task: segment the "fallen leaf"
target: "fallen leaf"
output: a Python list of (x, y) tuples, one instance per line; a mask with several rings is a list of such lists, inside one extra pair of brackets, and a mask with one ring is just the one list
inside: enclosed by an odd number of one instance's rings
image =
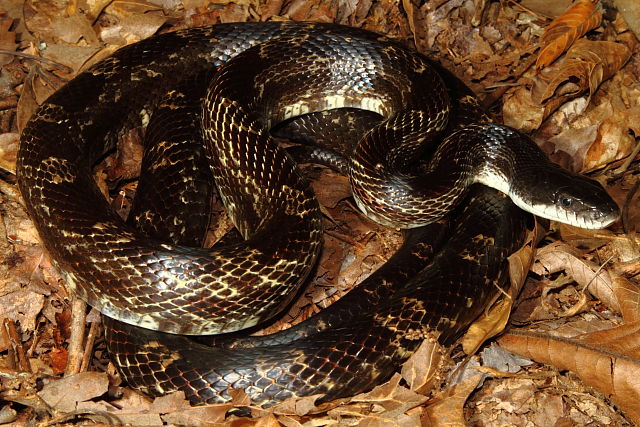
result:
[(526, 331), (511, 331), (499, 339), (499, 343), (508, 350), (541, 363), (551, 364), (559, 369), (572, 371), (579, 375), (584, 383), (591, 386), (608, 397), (625, 412), (627, 416), (636, 422), (640, 422), (640, 353), (640, 324), (638, 322), (571, 338), (557, 337)]
[(547, 27), (541, 41), (543, 46), (538, 55), (536, 62), (536, 68), (540, 69), (550, 64), (556, 59), (574, 42), (588, 31), (599, 26), (603, 17), (596, 9), (597, 1), (587, 0), (580, 0), (574, 4), (562, 15), (551, 22)]
[(514, 91), (506, 95), (503, 100), (502, 110), (503, 120), (505, 125), (518, 129), (523, 132), (529, 132), (539, 128), (543, 121), (548, 115), (546, 108), (538, 103), (533, 101), (531, 91), (525, 87), (519, 87)]
[(0, 300), (0, 318), (5, 318), (13, 320), (20, 323), (22, 331), (29, 332), (35, 330), (37, 317), (44, 305), (44, 295), (28, 288), (24, 288), (14, 283), (0, 282), (3, 294)]
[(15, 174), (16, 161), (18, 144), (19, 144), (19, 134), (15, 133), (5, 133), (0, 135), (0, 168), (11, 173)]
[(63, 412), (70, 412), (76, 410), (77, 403), (86, 401), (102, 395), (107, 391), (109, 383), (108, 375), (102, 372), (84, 372), (52, 381), (43, 387), (38, 396), (54, 409)]
[(618, 111), (603, 121), (599, 126), (595, 138), (588, 148), (582, 160), (582, 164), (579, 170), (582, 173), (593, 171), (613, 162), (626, 157), (631, 154), (637, 143), (636, 137), (640, 136), (640, 107), (635, 107), (629, 109)]
[(423, 341), (416, 352), (402, 365), (401, 372), (402, 377), (407, 381), (411, 390), (420, 393), (424, 393), (430, 391), (442, 381), (442, 374), (445, 367), (448, 363), (448, 357), (445, 351), (437, 342), (428, 339)]
[(99, 47), (100, 43), (91, 25), (91, 22), (83, 15), (76, 14), (71, 16), (63, 16), (53, 20), (51, 23), (51, 29), (63, 42), (70, 44), (75, 44), (83, 39), (90, 47)]
[(635, 34), (636, 37), (640, 37), (640, 4), (635, 0), (614, 0), (613, 4), (618, 11), (621, 15), (626, 23)]
[[(589, 292), (605, 303), (613, 310), (619, 313), (623, 313), (623, 306), (627, 316), (636, 318), (627, 311), (637, 309), (637, 293), (632, 293), (622, 281), (615, 283), (612, 279), (611, 274), (600, 266), (582, 258), (576, 250), (562, 242), (556, 242), (538, 250), (536, 261), (531, 270), (540, 275), (552, 274), (560, 271), (564, 271), (583, 288), (587, 288)], [(628, 299), (632, 297), (636, 298), (632, 302)]]
[[(4, 19), (0, 21), (0, 49), (3, 50), (12, 52), (15, 51), (17, 45), (16, 43), (16, 35), (15, 31), (10, 30), (13, 24), (13, 19)], [(10, 63), (15, 59), (13, 55), (0, 54), (0, 66), (4, 66)]]
[(434, 403), (427, 406), (423, 418), (423, 425), (436, 427), (443, 426), (458, 426), (462, 427), (467, 425), (464, 413), (464, 406), (470, 395), (476, 388), (479, 384), (482, 378), (482, 374), (477, 374), (467, 378), (454, 386), (443, 396)]
[(590, 98), (603, 81), (613, 76), (630, 58), (631, 52), (628, 47), (621, 43), (606, 41), (594, 41), (582, 39), (575, 43), (567, 53), (566, 58), (551, 71), (545, 72), (544, 79), (538, 79), (532, 90), (532, 100), (538, 104), (548, 103), (554, 96), (553, 103), (564, 102), (588, 90)]

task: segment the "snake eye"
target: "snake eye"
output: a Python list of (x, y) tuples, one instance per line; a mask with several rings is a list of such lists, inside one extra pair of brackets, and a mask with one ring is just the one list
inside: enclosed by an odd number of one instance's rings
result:
[(573, 201), (571, 198), (567, 197), (563, 197), (562, 199), (561, 197), (561, 202), (562, 206), (567, 207), (568, 207), (572, 206), (573, 202)]

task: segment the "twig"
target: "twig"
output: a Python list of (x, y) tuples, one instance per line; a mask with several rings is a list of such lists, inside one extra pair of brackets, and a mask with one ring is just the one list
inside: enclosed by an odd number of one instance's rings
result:
[(65, 371), (65, 376), (69, 376), (80, 372), (84, 353), (83, 348), (83, 341), (85, 328), (86, 310), (86, 303), (76, 296), (74, 296), (73, 299), (71, 311), (71, 328), (68, 352), (69, 356), (67, 361), (67, 365)]
[(8, 50), (0, 49), (0, 54), (11, 55), (45, 63), (66, 73), (72, 73), (73, 71), (71, 68), (63, 64), (53, 61), (49, 59), (33, 55), (20, 52), (12, 51)]
[(17, 369), (22, 372), (27, 372), (31, 373), (30, 365), (27, 358), (19, 335), (16, 328), (13, 320), (4, 318), (3, 323), (3, 332), (7, 338), (10, 346), (9, 353), (13, 355), (13, 360)]
[(93, 348), (97, 334), (98, 334), (100, 323), (99, 321), (95, 321), (90, 323), (90, 329), (87, 337), (87, 341), (84, 350), (80, 372), (84, 372), (88, 370), (89, 361), (90, 361), (93, 354)]
[[(489, 111), (493, 104), (497, 102), (512, 85), (505, 85), (481, 100), (481, 105), (484, 110)], [(524, 64), (522, 64), (519, 68), (513, 75), (514, 81), (518, 81), (533, 64), (535, 61), (536, 57), (535, 55), (531, 55)]]

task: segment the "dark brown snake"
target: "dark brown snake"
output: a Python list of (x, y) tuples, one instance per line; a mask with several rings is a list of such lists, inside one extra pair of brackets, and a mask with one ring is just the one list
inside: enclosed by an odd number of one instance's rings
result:
[[(73, 291), (113, 320), (106, 320), (109, 350), (128, 383), (153, 395), (183, 389), (193, 404), (228, 399), (227, 387), (244, 388), (255, 404), (268, 405), (294, 395), (324, 394), (326, 399), (358, 393), (383, 380), (414, 351), (422, 338), (433, 338), (449, 346), (482, 311), (505, 279), (505, 257), (520, 245), (527, 217), (508, 200), (489, 189), (466, 191), (475, 182), (491, 185), (508, 194), (515, 203), (539, 215), (590, 227), (604, 227), (617, 218), (617, 208), (599, 185), (551, 165), (531, 141), (509, 128), (488, 123), (472, 124), (455, 131), (434, 151), (434, 162), (409, 169), (447, 125), (453, 96), (426, 58), (392, 41), (366, 31), (333, 25), (290, 23), (243, 23), (191, 29), (157, 36), (126, 47), (81, 74), (49, 98), (33, 116), (23, 133), (18, 158), (19, 188), (44, 243)], [(297, 327), (268, 338), (253, 338), (211, 349), (174, 334), (207, 334), (236, 331), (269, 320), (287, 306), (311, 270), (321, 246), (320, 211), (312, 191), (289, 154), (270, 137), (269, 128), (296, 116), (338, 108), (361, 108), (384, 116), (362, 139), (349, 158), (349, 173), (358, 206), (377, 222), (410, 228), (422, 226), (455, 209), (452, 226), (440, 222), (410, 232), (404, 246), (392, 259), (343, 300)], [(197, 123), (185, 123), (185, 141), (208, 148), (178, 159), (175, 138), (161, 136), (146, 158), (146, 169), (159, 171), (156, 186), (139, 181), (150, 203), (173, 185), (188, 195), (161, 208), (174, 224), (164, 228), (143, 201), (134, 202), (132, 224), (125, 224), (104, 199), (92, 177), (92, 167), (111, 150), (124, 131), (147, 122), (151, 111), (164, 103), (168, 109), (195, 86), (196, 98), (204, 96), (202, 115), (203, 142), (192, 132)], [(191, 212), (188, 203), (192, 197), (203, 207), (211, 190), (199, 166), (206, 156), (229, 215), (245, 241), (200, 249), (189, 224), (202, 222), (170, 214), (175, 211)], [(469, 202), (455, 208), (466, 194)], [(205, 78), (213, 76), (206, 93)], [(164, 126), (150, 125), (151, 132)], [(428, 244), (427, 235), (437, 236)]]

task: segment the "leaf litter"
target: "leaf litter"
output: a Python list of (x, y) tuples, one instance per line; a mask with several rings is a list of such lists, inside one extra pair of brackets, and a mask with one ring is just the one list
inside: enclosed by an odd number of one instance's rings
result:
[[(638, 131), (640, 64), (638, 57), (638, 4), (616, 1), (620, 8), (590, 0), (549, 2), (530, 0), (501, 2), (437, 1), (295, 1), (216, 0), (160, 1), (78, 0), (70, 2), (0, 0), (0, 262), (0, 312), (3, 319), (0, 341), (1, 422), (52, 424), (85, 420), (98, 423), (217, 425), (429, 425), (580, 424), (623, 425), (640, 421), (638, 372), (640, 241)], [(507, 331), (498, 341), (502, 347), (538, 362), (510, 362), (509, 369), (495, 351), (483, 351), (454, 372), (462, 381), (446, 387), (447, 375), (429, 368), (456, 365), (441, 350), (426, 343), (392, 380), (368, 393), (315, 407), (312, 397), (289, 401), (268, 410), (254, 408), (251, 420), (227, 413), (234, 406), (249, 403), (241, 390), (229, 404), (191, 408), (180, 392), (153, 401), (125, 387), (109, 362), (99, 332), (93, 345), (82, 345), (87, 361), (82, 372), (64, 376), (72, 324), (70, 297), (23, 210), (15, 186), (14, 165), (18, 134), (38, 104), (75, 74), (121, 46), (166, 30), (225, 22), (268, 19), (334, 22), (362, 27), (402, 39), (460, 76), (500, 121), (530, 133), (556, 162), (599, 178), (623, 208), (623, 221), (606, 231), (584, 231), (553, 223), (539, 245), (533, 243), (512, 260), (513, 285), (466, 337), (465, 351), (472, 352), (504, 327), (514, 307)], [(400, 243), (399, 233), (378, 227), (356, 214), (343, 179), (317, 167), (306, 171), (320, 177), (316, 189), (328, 215), (324, 251), (312, 283), (284, 320), (268, 329), (273, 331), (309, 317), (348, 291), (388, 258)], [(114, 160), (119, 176), (136, 175), (128, 159)], [(453, 351), (456, 361), (468, 360), (459, 346)], [(538, 250), (531, 272), (527, 274), (536, 245)]]

